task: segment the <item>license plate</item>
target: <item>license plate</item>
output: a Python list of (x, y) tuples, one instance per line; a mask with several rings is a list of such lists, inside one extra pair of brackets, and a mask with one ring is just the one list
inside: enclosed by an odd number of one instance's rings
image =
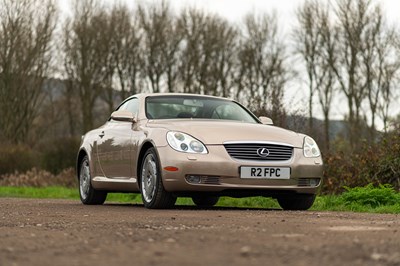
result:
[(240, 178), (259, 179), (290, 179), (290, 168), (286, 167), (241, 167), (240, 170)]

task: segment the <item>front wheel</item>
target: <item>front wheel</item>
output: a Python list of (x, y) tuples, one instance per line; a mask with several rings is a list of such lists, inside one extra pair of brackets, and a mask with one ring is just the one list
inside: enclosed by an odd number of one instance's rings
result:
[(79, 179), (79, 191), (81, 202), (86, 205), (100, 205), (104, 203), (106, 199), (107, 195), (107, 192), (103, 191), (96, 190), (92, 187), (91, 182), (91, 174), (88, 156), (85, 156), (81, 162), (80, 166)]
[(307, 194), (305, 195), (298, 195), (291, 197), (278, 198), (278, 202), (282, 209), (287, 210), (308, 210), (313, 204), (315, 200), (316, 196), (317, 195), (311, 194)]
[(159, 209), (172, 208), (176, 201), (176, 197), (174, 197), (172, 193), (166, 191), (163, 186), (160, 169), (160, 166), (158, 158), (154, 148), (149, 148), (146, 152), (143, 160), (141, 164), (140, 179), (142, 199), (145, 207), (152, 209)]

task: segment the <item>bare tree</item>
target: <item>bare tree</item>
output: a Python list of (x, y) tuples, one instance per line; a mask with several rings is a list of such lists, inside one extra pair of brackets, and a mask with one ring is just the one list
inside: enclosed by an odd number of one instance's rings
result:
[(225, 96), (230, 96), (233, 85), (233, 74), (237, 44), (236, 42), (238, 37), (236, 29), (229, 25), (227, 21), (215, 15), (208, 16), (203, 35), (202, 50), (205, 59), (207, 57), (208, 61), (204, 60), (203, 64), (200, 68), (200, 75), (199, 80), (205, 93), (215, 95)]
[(325, 151), (329, 151), (329, 116), (335, 85), (335, 75), (330, 65), (335, 65), (336, 59), (336, 47), (335, 43), (337, 38), (336, 31), (331, 22), (331, 17), (329, 11), (329, 6), (323, 4), (315, 0), (311, 0), (304, 3), (297, 11), (298, 25), (294, 32), (294, 39), (296, 43), (296, 50), (304, 62), (308, 80), (309, 100), (309, 131), (313, 132), (313, 102), (315, 94), (317, 94), (320, 105), (324, 115), (324, 127)]
[(25, 142), (28, 138), (40, 110), (39, 106), (43, 99), (43, 85), (46, 77), (49, 73), (51, 62), (51, 56), (50, 52), (55, 24), (56, 9), (53, 1), (46, 1), (43, 5), (43, 1), (19, 0), (21, 1), (5, 0), (0, 0), (0, 113), (0, 129), (5, 138), (15, 143), (21, 142)]
[(183, 11), (178, 20), (179, 28), (183, 36), (182, 52), (180, 70), (180, 77), (185, 91), (190, 92), (229, 96), (233, 85), (233, 81), (232, 77), (234, 70), (236, 56), (237, 38), (238, 37), (237, 30), (224, 19), (216, 15), (212, 14), (207, 15), (202, 11), (191, 8)]
[(177, 77), (176, 56), (179, 47), (180, 37), (176, 30), (176, 21), (167, 2), (163, 1), (159, 6), (154, 5), (146, 6), (139, 6), (138, 11), (141, 27), (144, 31), (144, 56), (146, 72), (146, 75), (150, 82), (152, 92), (161, 92), (163, 85), (163, 81), (166, 80), (167, 90), (172, 92)]
[(219, 45), (220, 49), (220, 55), (218, 56), (217, 69), (216, 73), (219, 73), (220, 81), (220, 88), (221, 92), (218, 94), (224, 97), (231, 97), (234, 93), (235, 79), (234, 75), (237, 57), (238, 41), (239, 35), (238, 30), (231, 26), (225, 21), (221, 30), (221, 34), (219, 36), (219, 40), (223, 44)]
[(320, 20), (321, 26), (320, 28), (322, 37), (320, 45), (322, 49), (321, 52), (321, 58), (319, 62), (320, 73), (318, 79), (318, 85), (317, 89), (319, 101), (324, 117), (324, 128), (325, 150), (326, 152), (330, 152), (330, 114), (333, 97), (334, 97), (337, 91), (337, 78), (333, 70), (329, 65), (335, 65), (336, 60), (337, 48), (336, 43), (338, 30), (331, 24), (331, 21), (328, 9), (325, 9), (321, 15)]
[(338, 20), (339, 35), (336, 41), (338, 45), (337, 54), (338, 59), (334, 62), (332, 62), (331, 66), (338, 80), (342, 92), (346, 95), (349, 112), (348, 116), (350, 139), (350, 143), (353, 148), (357, 147), (362, 135), (362, 124), (361, 107), (362, 103), (367, 96), (367, 92), (364, 79), (365, 74), (362, 69), (363, 38), (367, 33), (369, 24), (374, 22), (372, 3), (368, 0), (338, 0), (337, 3), (336, 15)]
[(65, 87), (63, 92), (64, 100), (64, 108), (60, 107), (65, 111), (67, 120), (67, 124), (69, 129), (69, 136), (71, 137), (75, 136), (80, 133), (80, 130), (79, 130), (82, 126), (82, 121), (78, 121), (80, 116), (79, 114), (81, 109), (80, 104), (80, 99), (78, 95), (78, 92), (75, 87), (74, 84), (73, 80), (70, 80), (70, 79), (65, 81)]
[[(104, 8), (100, 6), (93, 0), (75, 1), (74, 17), (67, 20), (64, 26), (64, 37), (65, 69), (67, 76), (70, 81), (69, 83), (73, 88), (77, 89), (81, 104), (83, 131), (85, 132), (94, 127), (93, 107), (100, 94), (104, 93), (104, 88), (109, 88), (111, 85), (111, 79), (112, 69), (110, 66), (110, 36), (105, 36), (109, 33), (108, 16)], [(112, 99), (109, 99), (109, 109), (112, 109)]]
[(142, 75), (142, 68), (144, 64), (143, 59), (143, 49), (141, 41), (142, 35), (139, 24), (139, 21), (137, 13), (131, 13), (126, 5), (120, 5), (118, 6), (114, 6), (111, 13), (111, 28), (113, 28), (112, 38), (111, 42), (112, 48), (111, 47), (112, 59), (114, 64), (116, 77), (117, 78), (122, 100), (124, 99), (130, 94), (135, 94), (140, 92), (139, 81), (140, 77)]
[(108, 109), (108, 113), (111, 114), (114, 110), (114, 103), (121, 100), (119, 96), (116, 92), (114, 88), (113, 79), (113, 75), (115, 67), (115, 63), (112, 52), (112, 42), (114, 41), (114, 37), (115, 29), (112, 23), (111, 16), (104, 7), (92, 18), (92, 27), (98, 31), (97, 35), (96, 37), (98, 41), (97, 45), (92, 49), (96, 49), (98, 64), (99, 72), (102, 71), (102, 77), (98, 81), (96, 85), (100, 90), (100, 97), (107, 105)]
[(304, 61), (308, 80), (308, 86), (309, 98), (308, 102), (309, 116), (309, 129), (311, 133), (313, 129), (313, 103), (315, 92), (319, 86), (318, 82), (319, 78), (318, 74), (325, 75), (325, 69), (322, 69), (322, 73), (318, 73), (320, 69), (316, 65), (319, 60), (320, 50), (319, 52), (322, 35), (318, 19), (321, 15), (322, 12), (321, 3), (317, 1), (305, 1), (303, 5), (299, 7), (296, 13), (298, 24), (294, 31), (294, 37), (296, 48), (296, 52), (301, 56)]
[(384, 131), (387, 132), (389, 127), (390, 109), (393, 103), (400, 95), (400, 90), (398, 85), (400, 80), (399, 78), (400, 68), (400, 37), (398, 33), (394, 32), (389, 32), (392, 34), (388, 35), (393, 38), (388, 41), (393, 41), (395, 48), (395, 50), (390, 52), (385, 58), (386, 62), (385, 64), (380, 64), (379, 72), (382, 78), (381, 89), (381, 95), (378, 100), (377, 107), (377, 112), (378, 116), (382, 119), (384, 126)]
[(390, 92), (395, 75), (399, 68), (399, 63), (398, 58), (394, 57), (395, 33), (395, 29), (388, 27), (384, 17), (380, 6), (377, 6), (374, 10), (373, 16), (366, 33), (362, 42), (363, 46), (362, 50), (363, 62), (363, 71), (365, 75), (365, 84), (369, 106), (371, 113), (370, 140), (374, 142), (376, 129), (375, 122), (379, 106), (381, 103), (385, 103), (386, 106), (390, 105), (391, 97), (388, 97), (388, 90)]
[[(290, 76), (290, 72), (286, 65), (285, 45), (279, 40), (277, 20), (275, 15), (266, 15), (258, 16), (250, 14), (245, 17), (245, 28), (240, 46), (238, 57), (239, 64), (236, 77), (237, 85), (236, 98), (246, 97), (253, 100), (253, 109), (266, 109), (271, 110), (271, 116), (275, 121), (282, 112), (282, 100), (284, 92), (284, 88)], [(269, 103), (271, 105), (266, 108)]]
[(202, 93), (199, 85), (196, 81), (197, 72), (199, 72), (201, 58), (202, 56), (202, 47), (201, 43), (203, 40), (203, 30), (206, 24), (207, 17), (204, 12), (193, 8), (189, 8), (184, 10), (179, 17), (177, 22), (180, 33), (183, 37), (181, 57), (179, 68), (180, 78), (183, 88), (183, 92), (198, 93)]
[(384, 128), (384, 132), (388, 132), (389, 127), (390, 113), (390, 109), (395, 101), (399, 96), (399, 90), (396, 94), (396, 88), (398, 91), (398, 77), (400, 66), (399, 62), (397, 62), (387, 66), (383, 69), (383, 74), (382, 74), (384, 81), (381, 88), (382, 91), (381, 96), (377, 105), (378, 116), (382, 119)]
[(179, 73), (179, 63), (181, 54), (180, 45), (182, 40), (182, 36), (179, 30), (176, 17), (170, 21), (170, 23), (165, 30), (165, 34), (168, 36), (163, 51), (163, 55), (165, 59), (165, 67), (167, 87), (167, 92), (173, 92), (177, 90)]

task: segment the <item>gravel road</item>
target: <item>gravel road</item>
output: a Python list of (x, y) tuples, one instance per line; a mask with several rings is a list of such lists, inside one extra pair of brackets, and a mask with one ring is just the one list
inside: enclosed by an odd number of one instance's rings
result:
[(328, 212), (293, 212), (277, 210), (250, 210), (239, 208), (216, 208), (201, 210), (191, 207), (180, 207), (170, 210), (149, 210), (140, 205), (107, 203), (102, 206), (84, 206), (77, 201), (0, 198), (0, 265), (170, 265), (336, 265), (400, 265), (400, 215), (390, 215)]

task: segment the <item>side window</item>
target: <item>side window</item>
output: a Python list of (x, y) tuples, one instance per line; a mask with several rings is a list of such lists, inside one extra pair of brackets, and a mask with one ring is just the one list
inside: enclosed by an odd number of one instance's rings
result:
[(130, 100), (127, 103), (126, 110), (129, 111), (134, 114), (137, 115), (139, 110), (139, 100), (136, 98), (134, 98)]
[(127, 101), (118, 108), (117, 110), (124, 110), (132, 112), (133, 114), (137, 114), (139, 109), (139, 100), (137, 98), (133, 98)]
[(219, 105), (214, 111), (212, 115), (212, 118), (215, 119), (220, 119), (233, 120), (237, 119), (238, 115), (238, 113), (236, 109), (232, 106), (228, 105)]
[(127, 104), (128, 106), (129, 101), (126, 102), (120, 106), (120, 107), (115, 110), (117, 111), (122, 110), (126, 110)]

